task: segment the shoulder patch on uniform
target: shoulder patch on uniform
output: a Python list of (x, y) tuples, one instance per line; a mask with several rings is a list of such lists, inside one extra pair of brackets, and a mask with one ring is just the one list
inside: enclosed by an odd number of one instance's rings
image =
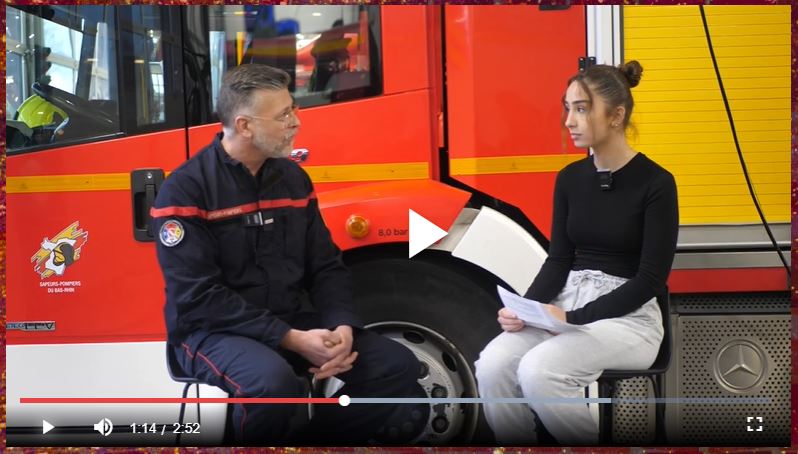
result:
[(162, 225), (159, 232), (159, 239), (164, 246), (171, 247), (175, 246), (181, 242), (185, 235), (185, 230), (180, 221), (172, 219), (165, 222)]

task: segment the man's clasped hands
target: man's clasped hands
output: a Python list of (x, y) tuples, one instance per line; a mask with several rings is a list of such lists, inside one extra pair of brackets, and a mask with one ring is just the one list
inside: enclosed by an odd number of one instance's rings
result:
[(359, 353), (352, 351), (353, 341), (352, 327), (347, 325), (340, 325), (335, 330), (321, 329), (302, 330), (292, 329), (286, 334), (281, 343), (282, 347), (297, 353), (309, 361), (314, 367), (309, 367), (309, 372), (313, 373), (317, 380), (328, 378), (350, 370)]

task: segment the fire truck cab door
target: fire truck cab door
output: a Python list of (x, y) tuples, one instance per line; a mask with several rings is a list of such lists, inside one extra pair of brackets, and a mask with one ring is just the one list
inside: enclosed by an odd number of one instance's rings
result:
[(445, 12), (447, 85), (450, 174), (453, 178), (520, 208), (547, 237), (550, 228), (553, 184), (557, 172), (570, 162), (585, 157), (585, 152), (565, 143), (561, 130), (562, 99), (568, 78), (578, 71), (580, 57), (586, 56), (586, 6), (552, 9), (527, 6), (447, 6)]
[[(146, 6), (72, 6), (8, 7), (7, 76), (7, 99), (8, 119), (7, 130), (16, 134), (16, 141), (8, 145), (7, 207), (12, 214), (8, 219), (8, 340), (10, 345), (52, 344), (164, 340), (163, 311), (163, 286), (152, 243), (137, 241), (146, 237), (146, 218), (134, 215), (131, 177), (140, 168), (155, 179), (179, 165), (187, 156), (182, 88), (181, 46), (178, 9)], [(142, 202), (146, 202), (146, 186)]]

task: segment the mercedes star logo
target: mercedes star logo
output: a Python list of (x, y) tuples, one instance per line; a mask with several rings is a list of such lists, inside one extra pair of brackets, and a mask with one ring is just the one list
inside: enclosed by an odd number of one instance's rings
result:
[(747, 340), (733, 340), (722, 347), (715, 358), (714, 365), (715, 377), (722, 386), (732, 392), (738, 393), (750, 391), (762, 382), (767, 370), (767, 358), (764, 351), (754, 343)]

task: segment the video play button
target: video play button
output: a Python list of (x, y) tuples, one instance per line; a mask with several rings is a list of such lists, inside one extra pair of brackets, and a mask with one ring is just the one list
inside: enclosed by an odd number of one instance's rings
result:
[(409, 259), (448, 234), (447, 232), (440, 228), (411, 209), (409, 209)]
[(42, 420), (42, 434), (46, 434), (47, 433), (55, 427), (55, 426), (45, 420)]

